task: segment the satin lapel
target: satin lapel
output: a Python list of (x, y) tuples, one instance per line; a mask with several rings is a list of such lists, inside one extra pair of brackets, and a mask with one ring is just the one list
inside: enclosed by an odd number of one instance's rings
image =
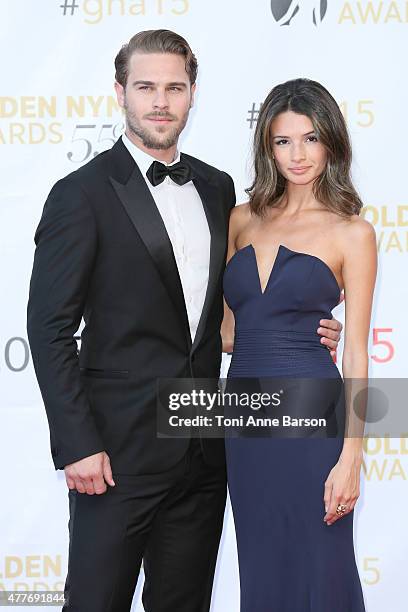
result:
[(191, 339), (187, 314), (183, 291), (171, 243), (164, 224), (153, 198), (136, 163), (129, 179), (124, 185), (111, 176), (110, 180), (114, 189), (139, 235), (155, 263), (161, 279), (179, 315), (189, 345), (191, 345)]
[(197, 347), (203, 336), (208, 317), (216, 292), (221, 274), (225, 264), (226, 250), (226, 230), (222, 214), (223, 208), (219, 188), (208, 181), (201, 175), (193, 180), (195, 186), (199, 194), (203, 204), (211, 236), (210, 249), (209, 276), (206, 294), (203, 308), (193, 344), (192, 351)]

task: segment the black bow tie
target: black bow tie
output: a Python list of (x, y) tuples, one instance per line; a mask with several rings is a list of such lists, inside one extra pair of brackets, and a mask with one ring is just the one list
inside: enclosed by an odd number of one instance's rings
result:
[(192, 180), (193, 176), (190, 166), (184, 162), (178, 162), (172, 165), (167, 166), (160, 162), (154, 161), (149, 168), (146, 175), (152, 185), (156, 186), (164, 181), (167, 175), (178, 185), (183, 185)]

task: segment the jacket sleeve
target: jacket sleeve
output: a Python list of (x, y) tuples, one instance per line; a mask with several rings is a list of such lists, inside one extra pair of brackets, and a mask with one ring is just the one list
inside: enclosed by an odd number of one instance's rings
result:
[(105, 449), (96, 427), (87, 396), (81, 381), (77, 346), (74, 336), (80, 325), (97, 250), (97, 235), (95, 219), (89, 201), (79, 185), (69, 177), (58, 182), (51, 191), (45, 204), (40, 222), (35, 235), (36, 245), (27, 312), (27, 329), (34, 367), (44, 402), (50, 430), (51, 450), (56, 470), (68, 464)]
[(226, 200), (228, 204), (229, 210), (231, 210), (236, 204), (236, 198), (235, 187), (233, 181), (233, 180), (230, 175), (225, 172), (222, 174), (224, 174), (226, 181), (226, 190), (227, 196)]

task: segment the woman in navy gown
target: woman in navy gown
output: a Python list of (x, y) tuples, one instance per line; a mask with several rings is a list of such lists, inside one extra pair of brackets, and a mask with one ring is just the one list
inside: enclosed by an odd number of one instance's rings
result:
[[(249, 202), (234, 209), (231, 216), (228, 261), (224, 279), (226, 311), (222, 329), (224, 350), (233, 352), (228, 378), (293, 377), (315, 381), (314, 400), (309, 406), (317, 413), (327, 411), (327, 396), (319, 390), (323, 379), (340, 379), (339, 371), (316, 331), (321, 319), (331, 318), (331, 311), (338, 304), (340, 292), (345, 289), (345, 340), (342, 367), (344, 379), (366, 379), (368, 372), (367, 346), (376, 269), (376, 242), (373, 227), (359, 216), (362, 205), (350, 179), (351, 149), (345, 121), (336, 102), (326, 89), (314, 81), (298, 79), (276, 86), (266, 98), (259, 115), (254, 144), (255, 179), (248, 191)], [(311, 435), (290, 439), (282, 436), (258, 437), (254, 434), (226, 439), (228, 479), (237, 537), (240, 574), (242, 612), (364, 612), (364, 601), (355, 559), (353, 540), (353, 510), (358, 497), (362, 454), (362, 438), (344, 434), (344, 429), (336, 436), (324, 438)], [(340, 405), (348, 422), (352, 420), (346, 403)], [(295, 398), (285, 411), (300, 403)]]

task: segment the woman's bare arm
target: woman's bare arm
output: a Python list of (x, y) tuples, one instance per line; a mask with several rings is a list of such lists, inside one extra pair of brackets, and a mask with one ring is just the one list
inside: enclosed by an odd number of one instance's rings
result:
[[(242, 229), (243, 225), (248, 221), (250, 214), (248, 203), (242, 205), (238, 205), (233, 208), (230, 215), (228, 240), (227, 259), (227, 263), (237, 250), (236, 241), (238, 235)], [(222, 351), (226, 353), (231, 353), (233, 349), (234, 339), (234, 334), (235, 322), (233, 313), (226, 303), (224, 298), (224, 317), (221, 327), (222, 347)]]
[(348, 233), (347, 246), (344, 251), (343, 276), (346, 296), (345, 305), (345, 341), (342, 365), (343, 377), (347, 383), (349, 396), (347, 400), (347, 418), (343, 454), (350, 452), (362, 453), (362, 440), (359, 434), (359, 428), (362, 436), (364, 423), (359, 420), (355, 410), (354, 400), (362, 385), (366, 386), (368, 374), (368, 343), (373, 297), (377, 268), (377, 252), (375, 231), (369, 222), (359, 219), (353, 221)]
[(362, 446), (364, 431), (364, 410), (359, 413), (356, 409), (355, 400), (359, 397), (364, 399), (368, 381), (368, 341), (373, 297), (377, 267), (377, 252), (375, 232), (372, 226), (364, 220), (357, 218), (351, 220), (346, 232), (342, 273), (345, 287), (345, 343), (342, 366), (345, 381), (346, 423), (343, 448), (338, 461), (331, 471), (326, 481), (324, 499), (326, 510), (325, 520), (329, 526), (342, 517), (335, 512), (339, 505), (345, 505), (345, 515), (353, 510), (360, 493), (360, 475), (362, 460)]

